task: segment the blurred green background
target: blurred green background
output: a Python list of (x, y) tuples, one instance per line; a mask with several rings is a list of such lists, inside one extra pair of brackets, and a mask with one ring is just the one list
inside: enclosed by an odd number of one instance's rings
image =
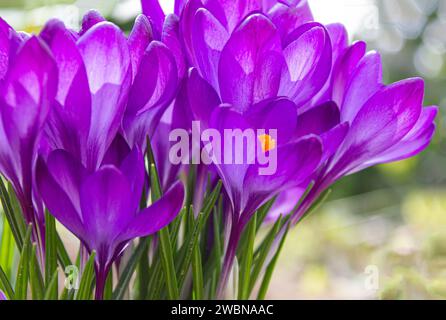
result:
[[(288, 239), (278, 264), (268, 298), (275, 299), (446, 299), (446, 132), (444, 107), (446, 102), (446, 0), (310, 0), (316, 19), (322, 22), (342, 22), (346, 24), (352, 39), (366, 39), (370, 48), (382, 52), (385, 79), (387, 83), (410, 77), (420, 76), (426, 79), (425, 105), (440, 105), (437, 131), (434, 141), (427, 151), (415, 158), (394, 164), (379, 166), (344, 179), (337, 184), (331, 197), (320, 210), (293, 230)], [(94, 8), (127, 30), (131, 27), (133, 18), (140, 12), (139, 1), (59, 0), (0, 0), (0, 15), (17, 29), (32, 32), (38, 31), (48, 18), (59, 17), (70, 27), (77, 28), (81, 17), (89, 9)], [(173, 4), (167, 0), (162, 3), (166, 8)]]

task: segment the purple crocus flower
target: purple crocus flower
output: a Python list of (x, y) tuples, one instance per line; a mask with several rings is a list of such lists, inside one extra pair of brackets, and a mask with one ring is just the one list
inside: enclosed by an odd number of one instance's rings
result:
[(4, 294), (2, 290), (0, 290), (0, 301), (4, 301), (8, 299), (7, 298), (5, 294)]
[[(101, 299), (107, 275), (112, 264), (119, 256), (131, 240), (152, 234), (163, 228), (173, 220), (181, 209), (184, 197), (184, 189), (181, 182), (177, 182), (167, 191), (163, 197), (146, 209), (140, 210), (139, 206), (143, 188), (145, 174), (143, 157), (136, 147), (121, 163), (103, 165), (94, 172), (90, 172), (80, 161), (64, 150), (56, 150), (50, 153), (46, 161), (39, 157), (37, 165), (36, 181), (41, 195), (49, 211), (80, 240), (90, 253), (94, 250), (97, 254), (96, 259), (96, 298)], [(110, 156), (106, 158), (114, 162), (118, 157)], [(119, 154), (119, 152), (112, 151), (106, 154)]]
[(147, 135), (152, 136), (162, 115), (175, 96), (180, 69), (182, 56), (177, 54), (175, 43), (175, 28), (171, 27), (163, 33), (166, 44), (153, 38), (152, 27), (147, 18), (141, 15), (136, 19), (134, 27), (127, 39), (124, 34), (117, 26), (104, 20), (96, 11), (90, 11), (83, 19), (81, 31), (77, 33), (66, 28), (60, 21), (52, 20), (46, 25), (41, 34), (50, 47), (58, 66), (61, 81), (58, 88), (57, 101), (51, 113), (46, 130), (46, 142), (50, 150), (55, 149), (67, 150), (82, 161), (89, 169), (94, 170), (100, 166), (107, 150), (117, 133), (121, 132), (130, 146), (144, 149)]
[(325, 97), (336, 102), (339, 107), (341, 119), (349, 128), (344, 141), (321, 169), (315, 181), (315, 186), (295, 214), (293, 220), (297, 222), (316, 198), (333, 183), (344, 176), (352, 174), (378, 164), (393, 162), (409, 158), (422, 152), (430, 143), (435, 131), (435, 120), (438, 110), (435, 106), (423, 108), (424, 86), (424, 81), (418, 78), (408, 79), (389, 85), (384, 85), (382, 81), (382, 66), (380, 56), (377, 52), (366, 53), (366, 45), (362, 42), (357, 42), (344, 50), (337, 61), (330, 77), (331, 81), (326, 87)]
[(44, 236), (43, 216), (39, 199), (36, 195), (33, 187), (34, 179), (34, 169), (38, 145), (47, 116), (56, 94), (58, 80), (56, 64), (47, 47), (40, 39), (34, 36), (30, 37), (17, 33), (1, 19), (0, 22), (0, 93), (0, 172), (12, 183), (22, 209), (26, 222), (34, 225), (34, 239), (42, 244)]

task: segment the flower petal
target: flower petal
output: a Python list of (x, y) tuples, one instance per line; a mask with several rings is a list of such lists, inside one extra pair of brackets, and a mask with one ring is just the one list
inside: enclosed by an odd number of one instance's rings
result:
[(128, 38), (128, 43), (132, 64), (133, 78), (136, 76), (142, 57), (145, 51), (149, 44), (153, 39), (153, 35), (152, 28), (149, 21), (147, 17), (143, 15), (139, 15), (136, 19), (132, 30)]
[(143, 14), (144, 14), (149, 17), (153, 24), (154, 24), (156, 31), (159, 34), (157, 35), (161, 34), (162, 29), (165, 17), (163, 10), (160, 5), (159, 0), (141, 0), (142, 10)]
[(229, 34), (223, 26), (208, 10), (201, 8), (197, 12), (194, 18), (192, 32), (192, 38), (195, 56), (195, 60), (197, 63), (197, 67), (201, 74), (217, 91), (219, 90), (218, 81), (218, 69), (220, 57), (222, 51), (229, 38)]
[(221, 54), (219, 66), (219, 83), (221, 95), (223, 102), (232, 104), (237, 111), (244, 112), (250, 107), (249, 106), (262, 100), (276, 96), (279, 88), (280, 80), (280, 71), (283, 63), (280, 39), (272, 22), (267, 18), (260, 14), (253, 14), (246, 19), (232, 34)]
[(123, 174), (113, 166), (104, 166), (86, 179), (83, 183), (80, 190), (80, 200), (84, 225), (91, 242), (89, 244), (90, 250), (97, 250), (104, 246), (111, 246), (115, 237), (120, 233), (134, 216), (132, 200), (131, 188), (129, 182)]
[(288, 44), (283, 51), (283, 53), (286, 63), (283, 68), (282, 71), (279, 95), (287, 96), (296, 103), (298, 108), (314, 97), (314, 96), (324, 85), (329, 75), (332, 63), (331, 48), (331, 42), (327, 31), (322, 25), (315, 23), (310, 23), (299, 27), (287, 40)]
[[(75, 206), (66, 191), (56, 181), (54, 175), (49, 170), (47, 166), (41, 157), (39, 157), (36, 166), (36, 182), (39, 193), (50, 213), (68, 229), (78, 237), (82, 239), (86, 236), (80, 212), (76, 210)], [(65, 177), (77, 178), (71, 175), (72, 171), (69, 175), (64, 174)], [(74, 187), (75, 183), (70, 185)], [(67, 187), (71, 184), (65, 184)], [(61, 177), (61, 181), (65, 180)], [(77, 194), (79, 194), (79, 190), (77, 190)], [(68, 178), (66, 181), (70, 181)]]
[(170, 223), (178, 214), (182, 207), (184, 199), (184, 188), (181, 182), (177, 182), (171, 189), (167, 191), (165, 195), (149, 207), (143, 210), (133, 218), (133, 219), (121, 233), (116, 240), (118, 242), (122, 242), (139, 237), (148, 236), (160, 230)]

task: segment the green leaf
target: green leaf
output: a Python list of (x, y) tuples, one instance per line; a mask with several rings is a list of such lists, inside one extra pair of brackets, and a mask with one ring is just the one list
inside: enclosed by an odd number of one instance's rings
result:
[(282, 225), (283, 219), (281, 215), (277, 220), (273, 227), (262, 242), (256, 251), (255, 255), (254, 267), (250, 279), (249, 291), (249, 295), (250, 295), (261, 272), (265, 262), (270, 252), (271, 247)]
[(257, 214), (254, 214), (246, 229), (247, 235), (246, 241), (244, 247), (241, 252), (240, 278), (239, 285), (239, 293), (238, 291), (239, 300), (245, 300), (249, 298), (249, 289), (251, 277), (251, 272), (254, 250), (254, 244), (256, 235), (257, 221)]
[(3, 225), (2, 236), (0, 242), (0, 266), (4, 267), (5, 272), (8, 276), (12, 276), (13, 267), (15, 250), (16, 250), (16, 244), (15, 246), (14, 236), (7, 221), (6, 216), (3, 216)]
[(58, 250), (57, 245), (57, 234), (54, 217), (50, 215), (50, 214), (47, 210), (45, 213), (45, 242), (46, 246), (45, 255), (45, 284), (47, 288), (52, 280), (54, 273), (57, 269), (57, 254)]
[(5, 215), (10, 227), (14, 237), (16, 243), (19, 250), (21, 251), (23, 247), (24, 239), (24, 233), (21, 227), (22, 223), (18, 220), (13, 208), (9, 192), (8, 191), (3, 182), (3, 180), (0, 176), (0, 198)]
[(57, 254), (59, 263), (64, 270), (69, 266), (73, 265), (73, 264), (60, 237), (59, 234), (56, 233), (57, 250)]
[(109, 274), (108, 274), (105, 286), (104, 293), (104, 300), (111, 300), (113, 295), (113, 268), (110, 268)]
[(44, 300), (57, 300), (58, 296), (58, 272), (57, 267), (53, 274), (50, 278), (50, 280), (47, 285), (44, 297)]
[(123, 298), (126, 291), (130, 282), (132, 276), (142, 255), (145, 251), (148, 245), (148, 241), (140, 241), (140, 242), (132, 254), (129, 261), (122, 272), (112, 298), (114, 300), (119, 300)]
[(7, 297), (7, 298), (11, 300), (15, 298), (15, 294), (13, 289), (2, 267), (0, 265), (0, 285)]
[(33, 300), (40, 300), (44, 298), (45, 291), (43, 278), (41, 273), (40, 266), (37, 259), (36, 250), (36, 246), (34, 243), (32, 250), (31, 258), (30, 273), (30, 281), (32, 296)]
[(24, 244), (22, 249), (17, 272), (15, 291), (15, 300), (25, 300), (27, 296), (28, 283), (29, 275), (29, 267), (31, 264), (30, 260), (31, 242), (31, 235), (32, 225), (29, 225), (25, 237)]
[(277, 262), (281, 252), (286, 238), (289, 230), (289, 224), (282, 238), (281, 239), (278, 249), (274, 256), (272, 260), (269, 264), (267, 268), (264, 276), (258, 293), (257, 300), (264, 300), (266, 296), (272, 276), (273, 273)]
[(164, 274), (166, 281), (167, 290), (168, 294), (168, 298), (172, 300), (178, 299), (179, 296), (177, 279), (175, 271), (174, 260), (172, 250), (172, 245), (170, 241), (170, 237), (168, 228), (165, 228), (159, 231), (159, 247), (161, 251), (161, 258)]
[(76, 300), (91, 300), (94, 283), (95, 275), (95, 258), (97, 252), (93, 251), (90, 256), (85, 266), (80, 282), (79, 289), (76, 296)]
[(202, 263), (201, 254), (199, 246), (195, 246), (193, 250), (192, 268), (193, 284), (193, 298), (196, 300), (202, 300), (204, 297), (204, 285), (203, 276)]

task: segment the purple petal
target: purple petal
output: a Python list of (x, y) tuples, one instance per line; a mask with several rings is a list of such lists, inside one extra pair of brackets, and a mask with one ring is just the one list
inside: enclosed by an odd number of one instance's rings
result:
[(87, 151), (87, 159), (88, 167), (95, 168), (101, 162), (104, 155), (114, 136), (119, 128), (124, 110), (130, 84), (131, 76), (131, 64), (127, 41), (123, 33), (113, 24), (107, 22), (103, 22), (94, 26), (79, 39), (78, 43), (78, 47), (84, 61), (92, 94), (92, 112)]
[(7, 300), (6, 296), (3, 292), (3, 291), (0, 290), (0, 301), (4, 301)]
[(48, 113), (52, 99), (54, 99), (57, 89), (57, 69), (51, 54), (43, 42), (36, 37), (32, 37), (22, 47), (9, 70), (8, 76), (4, 85), (4, 94), (3, 98), (6, 105), (2, 113), (6, 133), (12, 140), (14, 135), (24, 138), (29, 139), (33, 133), (36, 134), (36, 129), (41, 127)]
[(329, 75), (331, 66), (331, 45), (328, 33), (322, 25), (315, 23), (310, 23), (301, 27), (287, 40), (288, 44), (283, 51), (286, 63), (282, 71), (279, 95), (290, 97), (299, 107), (311, 99), (324, 85)]
[(134, 209), (136, 213), (143, 191), (143, 186), (145, 177), (145, 173), (144, 160), (143, 156), (138, 148), (134, 148), (130, 153), (124, 160), (119, 167), (121, 171), (130, 183), (131, 193), (132, 198), (131, 203), (135, 206)]
[(130, 52), (132, 64), (133, 78), (135, 77), (140, 64), (140, 62), (145, 51), (149, 44), (153, 39), (153, 35), (151, 26), (149, 21), (147, 17), (143, 15), (139, 15), (136, 19), (132, 30), (129, 36), (128, 40), (128, 44)]
[(218, 69), (221, 53), (229, 38), (229, 34), (223, 26), (208, 10), (202, 8), (197, 11), (193, 22), (192, 37), (195, 55), (195, 60), (197, 63), (197, 67), (203, 77), (217, 90), (219, 90), (218, 79)]
[(291, 6), (278, 2), (268, 13), (268, 15), (277, 27), (281, 36), (281, 38), (285, 38), (289, 33), (293, 31), (300, 26), (305, 23), (313, 21), (313, 17), (307, 1), (303, 1), (297, 6)]
[(296, 188), (292, 188), (284, 191), (279, 194), (273, 205), (269, 211), (266, 217), (266, 222), (270, 222), (274, 223), (281, 215), (285, 216), (291, 213), (298, 203), (300, 199), (305, 193), (305, 188), (297, 187)]
[(89, 236), (90, 241), (89, 246), (91, 250), (97, 250), (104, 246), (110, 245), (115, 238), (131, 220), (134, 215), (132, 200), (131, 187), (129, 182), (123, 174), (113, 166), (104, 166), (84, 181), (81, 187), (80, 194), (80, 199), (82, 211), (82, 215), (86, 231)]
[(178, 72), (178, 79), (182, 79), (184, 77), (187, 68), (184, 54), (182, 42), (180, 37), (179, 24), (179, 19), (175, 15), (171, 14), (166, 17), (163, 29), (162, 38), (161, 36), (162, 41), (171, 51), (175, 59)]
[(144, 145), (147, 135), (152, 136), (155, 128), (164, 110), (173, 99), (177, 89), (178, 75), (175, 60), (170, 50), (163, 44), (157, 41), (153, 41), (142, 58), (141, 65), (131, 90), (123, 124), (124, 129), (127, 140), (132, 147), (136, 144), (140, 147)]
[(276, 96), (279, 88), (280, 78), (279, 71), (283, 64), (280, 40), (274, 26), (269, 19), (260, 14), (253, 14), (246, 19), (233, 33), (222, 52), (219, 67), (219, 82), (221, 95), (223, 102), (231, 103), (235, 109), (241, 112), (245, 112), (249, 106), (262, 100)]
[(424, 84), (422, 79), (407, 79), (384, 88), (374, 95), (364, 106), (353, 121), (345, 141), (336, 159), (338, 163), (338, 170), (351, 171), (356, 167), (391, 147), (405, 137), (415, 125), (421, 113), (424, 93)]
[(141, 0), (142, 10), (143, 14), (144, 14), (150, 18), (150, 19), (153, 23), (156, 29), (158, 34), (160, 34), (161, 33), (165, 17), (165, 15), (159, 3), (159, 0)]
[(76, 46), (75, 42), (68, 30), (64, 29), (59, 29), (54, 34), (51, 44), (51, 49), (55, 60), (58, 66), (59, 74), (59, 84), (56, 98), (63, 107), (63, 112), (67, 119), (65, 120), (72, 124), (73, 128), (81, 133), (86, 134), (90, 125), (91, 111), (91, 98), (86, 70), (82, 57)]
[[(66, 191), (56, 182), (55, 178), (48, 168), (43, 159), (39, 157), (36, 167), (36, 183), (39, 193), (50, 213), (68, 229), (82, 240), (85, 236), (82, 220), (80, 213), (76, 210), (75, 206)], [(63, 174), (60, 181), (64, 181), (64, 177), (73, 178), (72, 183), (65, 183), (65, 187), (71, 187), (66, 190), (74, 191), (70, 188), (75, 186), (77, 177), (72, 175), (74, 169), (70, 169), (73, 170), (67, 174), (64, 172), (58, 172), (57, 174)], [(75, 191), (79, 196), (79, 189)], [(65, 179), (66, 182), (70, 181), (69, 179)], [(71, 194), (72, 198), (75, 195)]]
[(351, 78), (351, 76), (356, 69), (359, 62), (364, 56), (366, 52), (366, 45), (363, 41), (359, 41), (350, 46), (339, 59), (339, 60), (333, 71), (332, 82), (332, 100), (336, 102), (338, 106), (342, 106), (347, 88), (348, 85)]
[(298, 123), (297, 108), (293, 102), (284, 98), (279, 98), (271, 101), (267, 100), (251, 107), (246, 116), (253, 129), (267, 130), (266, 133), (270, 130), (277, 130), (277, 144), (282, 145), (288, 143), (292, 138), (296, 130), (296, 124)]
[(435, 126), (434, 120), (438, 112), (438, 107), (427, 107), (422, 110), (421, 115), (415, 126), (412, 129), (401, 141), (385, 151), (378, 156), (368, 161), (362, 166), (355, 171), (357, 171), (379, 164), (393, 162), (403, 160), (416, 155), (423, 151), (430, 143), (435, 132), (436, 124)]
[(340, 123), (340, 112), (337, 106), (334, 102), (328, 102), (326, 103), (311, 109), (308, 111), (299, 115), (298, 120), (297, 130), (295, 134), (297, 138), (310, 134), (314, 134), (319, 135), (331, 129)]
[(276, 172), (272, 175), (262, 175), (258, 172), (261, 165), (258, 164), (250, 166), (245, 176), (243, 185), (244, 191), (244, 206), (248, 213), (253, 212), (263, 203), (268, 200), (275, 194), (277, 194), (289, 188), (298, 187), (314, 174), (320, 163), (323, 153), (321, 140), (315, 136), (307, 136), (296, 142), (278, 148), (277, 153), (277, 167)]
[(182, 207), (184, 196), (184, 188), (181, 182), (177, 182), (171, 189), (167, 191), (165, 195), (149, 207), (138, 213), (117, 238), (116, 242), (123, 242), (131, 239), (150, 235), (160, 230), (169, 224), (178, 214)]
[(215, 108), (219, 106), (221, 102), (217, 94), (213, 88), (203, 78), (202, 79), (195, 68), (190, 71), (189, 77), (187, 83), (187, 98), (192, 112), (195, 119), (201, 121), (205, 127), (208, 127), (209, 125), (210, 116)]
[(374, 51), (365, 55), (358, 64), (357, 68), (352, 75), (344, 97), (344, 99), (341, 110), (341, 115), (342, 121), (353, 121), (362, 106), (383, 86), (382, 81), (382, 67), (380, 55)]
[(106, 21), (105, 19), (98, 11), (94, 10), (89, 10), (84, 16), (82, 20), (82, 25), (81, 29), (79, 33), (81, 35), (85, 34), (87, 31), (97, 24), (101, 22)]
[[(241, 205), (241, 198), (243, 191), (243, 181), (246, 173), (250, 165), (248, 163), (248, 157), (255, 154), (256, 150), (254, 146), (250, 146), (251, 149), (246, 148), (245, 144), (234, 143), (234, 139), (232, 139), (233, 143), (232, 148), (229, 148), (229, 144), (225, 143), (225, 130), (234, 130), (238, 129), (242, 131), (252, 128), (251, 127), (248, 122), (238, 113), (225, 106), (221, 106), (214, 111), (211, 118), (210, 127), (219, 131), (221, 139), (221, 148), (224, 150), (221, 153), (221, 164), (216, 164), (215, 166), (219, 174), (233, 204), (237, 205)], [(219, 150), (217, 144), (211, 145), (217, 150)], [(240, 137), (240, 135), (236, 135), (236, 137)], [(231, 139), (230, 136), (227, 140)]]

